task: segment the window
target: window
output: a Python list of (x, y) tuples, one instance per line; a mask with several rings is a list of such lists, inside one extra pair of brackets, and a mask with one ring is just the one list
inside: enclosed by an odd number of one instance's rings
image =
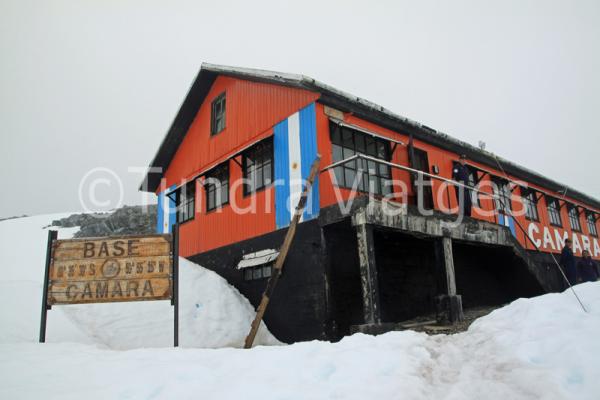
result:
[(196, 184), (195, 180), (190, 182), (189, 182), (177, 190), (176, 195), (176, 201), (177, 209), (176, 207), (177, 222), (180, 223), (185, 222), (194, 218), (195, 204), (195, 190)]
[(273, 145), (272, 138), (257, 144), (243, 154), (243, 174), (246, 181), (244, 188), (244, 194), (248, 195), (261, 189), (272, 183), (273, 179)]
[(226, 106), (226, 102), (225, 93), (222, 93), (213, 100), (211, 107), (211, 135), (214, 135), (220, 132), (225, 128)]
[(512, 205), (511, 200), (512, 192), (510, 188), (510, 184), (508, 181), (500, 179), (494, 179), (494, 193), (497, 197), (495, 199), (496, 208), (498, 212), (506, 215), (510, 215), (512, 211)]
[(272, 274), (272, 264), (268, 264), (266, 265), (262, 265), (251, 267), (244, 268), (244, 280), (249, 281), (269, 278)]
[(533, 221), (539, 221), (539, 217), (538, 213), (536, 192), (534, 190), (525, 188), (521, 188), (521, 196), (525, 210), (525, 216), (528, 220)]
[(229, 202), (229, 164), (228, 162), (216, 167), (205, 175), (205, 183), (204, 185), (206, 193), (206, 205), (207, 212), (216, 209)]
[[(477, 171), (471, 168), (469, 168), (468, 183), (467, 181), (468, 186), (474, 187), (475, 189), (478, 184), (478, 176)], [(478, 206), (476, 207), (480, 207), (480, 201), (479, 194), (477, 191), (471, 190), (471, 192), (472, 204)]]
[[(371, 188), (373, 193), (381, 195), (392, 193), (390, 165), (380, 164), (370, 160), (358, 159), (333, 168), (338, 186), (352, 189), (355, 185), (358, 191), (368, 192)], [(354, 130), (331, 123), (330, 127), (333, 157), (333, 162), (338, 162), (359, 153), (390, 162), (390, 146), (388, 141), (363, 134)]]
[(598, 236), (596, 224), (596, 219), (593, 213), (589, 212), (587, 213), (586, 214), (586, 219), (589, 232), (591, 235), (596, 237)]
[(546, 197), (547, 209), (551, 225), (562, 227), (562, 222), (560, 212), (560, 207), (559, 202), (557, 199), (550, 197)]
[(576, 206), (570, 205), (568, 205), (568, 213), (570, 225), (572, 230), (574, 231), (581, 232), (581, 227), (579, 215), (579, 212)]

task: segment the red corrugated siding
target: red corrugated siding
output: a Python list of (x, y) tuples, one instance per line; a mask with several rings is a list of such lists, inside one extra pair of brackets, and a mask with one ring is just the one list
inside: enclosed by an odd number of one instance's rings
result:
[[(457, 160), (459, 155), (415, 139), (414, 146), (427, 152), (430, 167), (434, 165), (438, 166), (440, 177), (451, 178), (452, 174), (453, 161)], [(322, 156), (322, 165), (326, 166), (332, 164), (332, 151), (330, 139), (328, 118), (325, 114), (323, 105), (317, 104), (317, 126), (319, 151)], [(562, 228), (550, 226), (546, 203), (543, 197), (538, 204), (538, 213), (541, 220), (536, 223), (542, 232), (544, 227), (549, 227), (554, 241), (554, 228), (562, 234), (567, 231), (570, 238), (573, 233), (570, 226), (566, 207), (561, 208)], [(345, 114), (345, 121), (362, 127), (387, 137), (402, 141), (407, 144), (409, 139), (407, 135), (391, 131), (355, 117), (349, 114)], [(320, 189), (321, 209), (337, 203), (335, 192), (328, 173), (324, 173), (320, 181)], [(437, 194), (442, 184), (441, 181), (433, 180), (434, 207), (437, 209), (457, 206), (454, 189), (450, 189), (449, 195), (444, 191), (438, 198)], [(408, 165), (408, 146), (398, 146), (393, 154), (392, 162), (403, 165)], [(410, 178), (408, 173), (393, 168), (393, 176), (395, 180), (402, 180), (407, 183), (408, 191), (408, 196), (412, 196), (413, 192), (410, 186)], [(533, 245), (519, 228), (515, 226), (517, 239), (526, 249), (534, 249)], [(493, 199), (481, 196), (480, 201), (482, 210), (494, 210)], [(594, 240), (598, 240), (590, 235), (584, 216), (580, 216), (582, 232), (577, 232), (578, 236), (585, 235)], [(497, 216), (482, 216), (474, 209), (473, 217), (497, 223)], [(471, 163), (491, 172), (498, 176), (505, 176), (502, 172), (488, 166), (472, 162)], [(526, 230), (530, 223), (524, 215), (516, 218)], [(339, 189), (339, 196), (345, 200), (350, 197), (350, 190)], [(554, 193), (536, 185), (530, 185), (530, 188), (544, 190), (562, 200), (562, 195)], [(544, 250), (558, 253), (561, 249), (553, 249), (549, 248)], [(577, 204), (581, 204), (566, 196), (565, 200)], [(518, 204), (513, 200), (513, 210), (517, 211)], [(484, 191), (491, 193), (492, 189), (488, 186)], [(509, 179), (519, 181), (519, 179), (509, 175)], [(490, 181), (488, 175), (481, 182)], [(537, 238), (542, 238), (541, 231)]]
[[(164, 176), (167, 186), (180, 184), (182, 180), (192, 177), (221, 159), (226, 159), (229, 155), (260, 138), (270, 136), (274, 125), (317, 99), (319, 95), (313, 92), (276, 85), (240, 80), (220, 75), (215, 81), (183, 141), (176, 153)], [(224, 206), (222, 212), (205, 213), (203, 188), (198, 185), (196, 201), (197, 207), (195, 218), (181, 225), (180, 255), (188, 256), (269, 232), (275, 229), (275, 219), (273, 211), (265, 211), (264, 205), (255, 213), (240, 215), (234, 213), (230, 205)], [(210, 137), (210, 121), (211, 103), (214, 98), (226, 91), (226, 129), (214, 136)], [(273, 188), (255, 194), (257, 204), (263, 205), (268, 197), (273, 205)], [(231, 182), (242, 176), (240, 167), (234, 162), (230, 162)], [(240, 187), (234, 195), (240, 208), (250, 202), (252, 197), (243, 198)]]

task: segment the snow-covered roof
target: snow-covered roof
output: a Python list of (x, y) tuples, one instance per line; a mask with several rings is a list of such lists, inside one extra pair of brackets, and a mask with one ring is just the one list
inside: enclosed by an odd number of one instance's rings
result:
[[(321, 96), (318, 101), (344, 111), (350, 111), (360, 118), (371, 121), (387, 128), (409, 134), (413, 134), (415, 138), (460, 154), (466, 154), (469, 159), (497, 169), (499, 164), (508, 174), (557, 192), (566, 193), (571, 197), (596, 208), (600, 209), (600, 201), (577, 190), (548, 178), (536, 172), (452, 137), (445, 133), (431, 128), (419, 122), (395, 113), (377, 104), (333, 87), (305, 75), (279, 72), (266, 70), (202, 63), (200, 70), (150, 166), (166, 170), (216, 77), (220, 75), (225, 75), (247, 80), (276, 84), (303, 89), (319, 93)], [(154, 192), (160, 184), (161, 175), (148, 173), (139, 190)]]

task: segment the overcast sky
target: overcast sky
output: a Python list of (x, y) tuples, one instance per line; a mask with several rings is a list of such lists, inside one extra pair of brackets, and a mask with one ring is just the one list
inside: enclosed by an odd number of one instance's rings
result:
[[(600, 198), (600, 181), (597, 177), (600, 141), (600, 1), (529, 1), (463, 2), (391, 1), (287, 2), (173, 1), (0, 1), (0, 160), (4, 195), (0, 197), (0, 216), (81, 210), (78, 189), (84, 174), (98, 166), (112, 169), (122, 178), (125, 204), (137, 204), (143, 200), (137, 189), (142, 175), (128, 172), (128, 167), (145, 167), (152, 160), (202, 62), (302, 73), (366, 99), (475, 145), (482, 139), (490, 151)], [(99, 200), (119, 201), (115, 182), (110, 189), (100, 184)]]

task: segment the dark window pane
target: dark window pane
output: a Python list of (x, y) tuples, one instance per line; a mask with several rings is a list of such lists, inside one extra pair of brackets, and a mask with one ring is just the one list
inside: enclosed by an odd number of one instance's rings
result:
[(363, 135), (356, 135), (355, 139), (356, 145), (356, 151), (360, 153), (365, 154), (366, 151), (365, 138)]
[(384, 160), (387, 160), (387, 155), (385, 150), (385, 146), (382, 142), (378, 141), (377, 142), (377, 157)]
[(343, 168), (342, 166), (339, 166), (334, 168), (334, 171), (336, 179), (337, 185), (342, 186), (346, 186), (345, 183), (344, 179)]
[(382, 178), (381, 179), (381, 183), (382, 193), (385, 195), (392, 193), (393, 186), (389, 180)]
[(334, 144), (332, 147), (332, 151), (333, 161), (336, 162), (343, 160), (343, 151), (341, 146)]
[(272, 172), (271, 163), (270, 161), (266, 163), (265, 163), (263, 167), (263, 181), (266, 186), (272, 182)]
[(247, 280), (252, 280), (253, 278), (253, 272), (251, 268), (246, 268), (244, 271), (244, 279)]
[(262, 277), (262, 268), (254, 268), (253, 271), (253, 279), (261, 279)]
[(354, 187), (354, 182), (356, 175), (356, 174), (355, 170), (347, 168), (344, 168), (345, 180), (346, 185), (349, 187)]
[(366, 149), (367, 151), (367, 155), (369, 155), (375, 157), (377, 156), (377, 151), (375, 142), (372, 137), (367, 137), (366, 141), (367, 143)]
[(341, 144), (341, 135), (339, 126), (336, 125), (334, 129), (332, 131), (332, 143), (339, 144)]
[(264, 266), (262, 269), (262, 276), (265, 278), (267, 278), (271, 276), (272, 272), (272, 268), (269, 264), (268, 266)]
[(347, 148), (354, 148), (353, 137), (353, 132), (347, 129), (343, 129), (342, 132), (342, 145)]

